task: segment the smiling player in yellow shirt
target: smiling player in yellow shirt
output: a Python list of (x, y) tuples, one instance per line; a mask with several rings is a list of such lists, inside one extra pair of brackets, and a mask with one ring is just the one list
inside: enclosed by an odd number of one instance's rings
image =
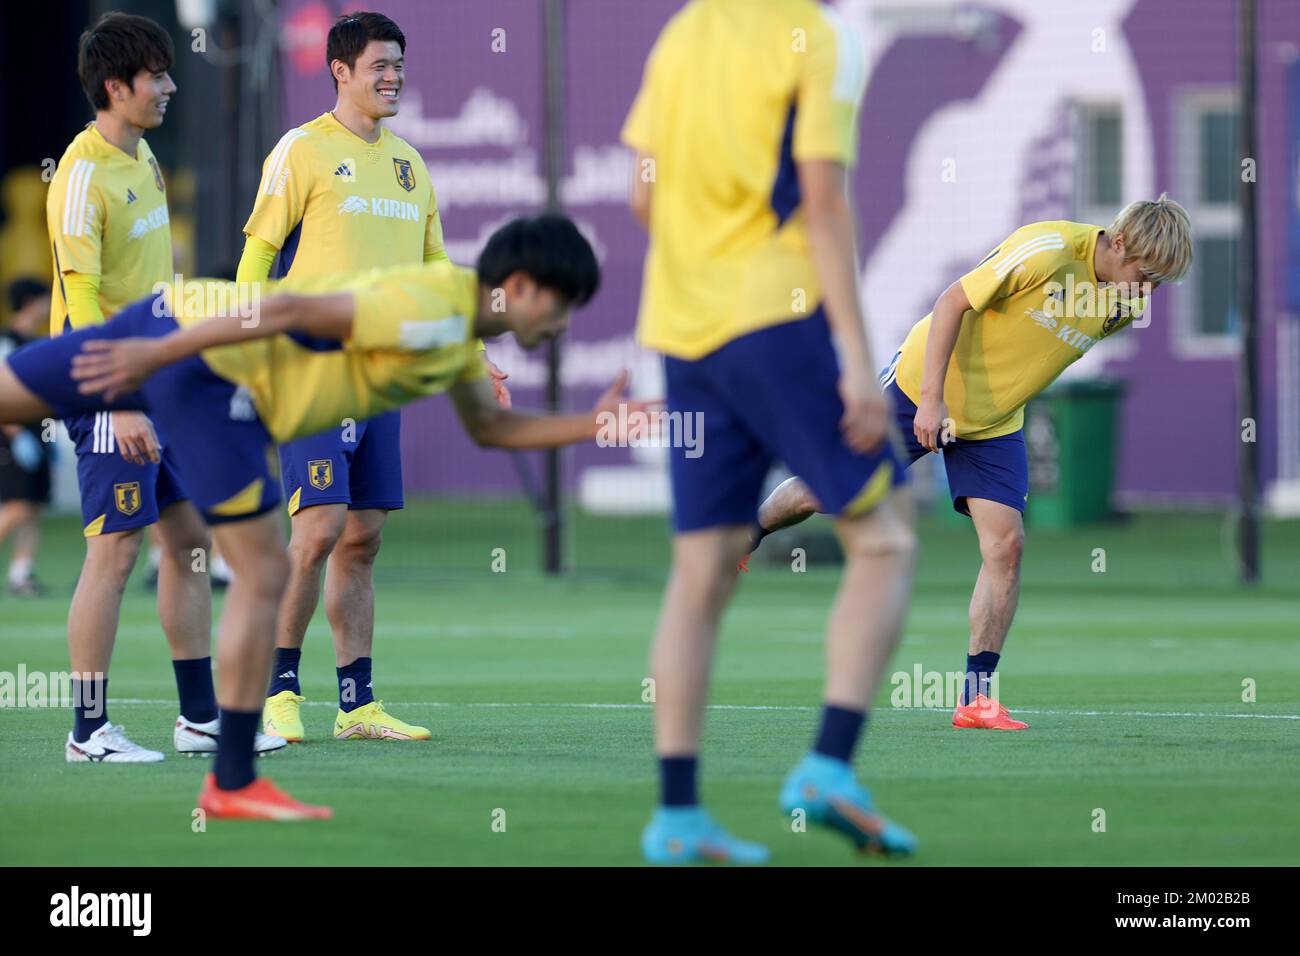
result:
[[(268, 156), (254, 206), (245, 228), (247, 243), (237, 274), (238, 281), (255, 282), (273, 275), (298, 279), (447, 259), (436, 195), (420, 153), (383, 124), (399, 111), (404, 78), (406, 39), (396, 23), (380, 13), (356, 12), (340, 17), (328, 33), (325, 58), (338, 96), (333, 110), (287, 132)], [(374, 610), (373, 570), (388, 512), (404, 507), (400, 446), (400, 413), (396, 409), (363, 422), (335, 422), (324, 432), (287, 443), (280, 448), (282, 480), (292, 524), (290, 548), (293, 569), (277, 630), (277, 654), (264, 713), (265, 730), (295, 743), (307, 736), (301, 717), (300, 659), (307, 630), (321, 597), (321, 574), (325, 569), (325, 607), (334, 637), (339, 705), (332, 731), (339, 739), (428, 740), (431, 732), (386, 712), (371, 687)], [(488, 362), (493, 378), (505, 377)]]
[[(880, 380), (892, 399), (910, 464), (929, 452), (942, 452), (954, 509), (973, 519), (983, 561), (970, 603), (966, 682), (952, 719), (953, 727), (1021, 731), (1029, 726), (1013, 717), (988, 691), (1017, 607), (1024, 536), (1022, 516), (1030, 490), (1023, 426), (1023, 406), (1102, 339), (1126, 327), (1146, 307), (1146, 296), (1161, 284), (1183, 278), (1193, 257), (1190, 225), (1186, 210), (1163, 194), (1154, 201), (1137, 201), (1125, 207), (1108, 227), (1065, 221), (1037, 222), (1018, 229), (940, 296), (933, 311), (914, 326)], [(821, 509), (816, 496), (798, 476), (779, 485), (760, 509), (754, 547), (768, 532), (800, 522)]]

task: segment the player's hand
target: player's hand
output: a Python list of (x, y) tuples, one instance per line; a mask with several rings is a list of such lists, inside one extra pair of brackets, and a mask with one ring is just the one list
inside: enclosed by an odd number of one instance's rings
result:
[(932, 452), (940, 451), (944, 438), (945, 425), (949, 421), (946, 403), (940, 398), (923, 397), (913, 418), (913, 430), (918, 443)]
[(112, 401), (122, 395), (138, 389), (158, 367), (156, 356), (156, 340), (147, 338), (123, 338), (119, 339), (93, 339), (83, 343), (81, 352), (73, 357), (71, 377), (80, 382), (79, 392), (83, 394), (103, 394), (106, 401)]
[(159, 463), (161, 446), (151, 422), (146, 415), (137, 411), (110, 412), (111, 427), (123, 458), (138, 465), (142, 465), (148, 462)]
[[(663, 406), (663, 399), (637, 400), (628, 398), (625, 394), (630, 375), (625, 368), (599, 398), (592, 410), (599, 428), (608, 415), (618, 422), (620, 406), (625, 409), (623, 421), (628, 422), (627, 432), (637, 432), (643, 428), (637, 424), (642, 415)], [(630, 435), (620, 434), (618, 441), (622, 442), (639, 436), (635, 434)], [(648, 429), (648, 421), (644, 427)]]
[(484, 362), (490, 377), (496, 400), (501, 407), (508, 409), (512, 407), (512, 401), (510, 391), (504, 383), (509, 375), (484, 356)]
[(843, 371), (837, 384), (845, 409), (840, 426), (846, 445), (857, 453), (867, 453), (875, 450), (888, 438), (891, 407), (876, 378), (868, 369), (863, 368)]

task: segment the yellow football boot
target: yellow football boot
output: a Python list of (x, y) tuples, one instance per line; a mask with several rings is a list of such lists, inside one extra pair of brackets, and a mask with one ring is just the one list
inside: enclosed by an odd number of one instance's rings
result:
[(287, 690), (269, 697), (265, 702), (263, 715), (264, 733), (280, 737), (292, 744), (304, 741), (305, 732), (300, 713), (300, 706), (306, 698)]
[(427, 728), (411, 725), (385, 712), (382, 701), (373, 701), (347, 712), (340, 709), (337, 714), (334, 729), (334, 736), (338, 739), (406, 740), (429, 740), (432, 734)]

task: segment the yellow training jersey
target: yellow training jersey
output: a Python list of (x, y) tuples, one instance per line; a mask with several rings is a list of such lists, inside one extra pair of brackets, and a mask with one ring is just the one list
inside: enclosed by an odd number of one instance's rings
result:
[(623, 142), (654, 161), (635, 175), (653, 176), (649, 249), (644, 274), (637, 336), (644, 346), (681, 358), (696, 359), (741, 335), (814, 312), (821, 298), (799, 202), (795, 161), (830, 160), (852, 166), (857, 151), (857, 113), (867, 74), (860, 40), (834, 11), (812, 0), (693, 0), (668, 22), (648, 58), (642, 85), (622, 131)]
[(258, 238), (281, 250), (280, 274), (295, 278), (408, 264), (446, 257), (436, 198), (425, 164), (417, 150), (383, 126), (378, 141), (371, 145), (350, 131), (329, 112), (286, 133), (265, 161), (257, 196), (243, 233)]
[[(283, 334), (203, 351), (202, 358), (216, 374), (248, 390), (264, 424), (277, 443), (340, 427), (345, 419), (360, 421), (419, 398), (486, 375), (482, 354), (472, 334), (478, 299), (478, 281), (474, 270), (443, 262), (348, 274), (322, 275), (258, 284), (259, 295), (267, 296), (279, 291), (305, 293), (352, 292), (356, 300), (352, 339), (337, 346)], [(236, 304), (249, 287), (215, 280), (199, 280), (166, 290), (168, 304), (179, 325), (189, 326), (215, 314), (237, 314)]]
[[(1111, 288), (1099, 289), (1094, 269), (1094, 254), (1101, 227), (1064, 220), (1033, 223), (1017, 230), (959, 280), (972, 307), (964, 314), (944, 384), (944, 398), (958, 438), (985, 439), (1013, 433), (1023, 426), (1023, 406), (1100, 340), (1128, 324), (1136, 314)], [(912, 328), (903, 344), (895, 372), (898, 386), (914, 402), (920, 401), (926, 343), (933, 312)]]
[(58, 163), (47, 194), (46, 211), (54, 265), (50, 335), (62, 334), (69, 316), (62, 278), (70, 272), (99, 277), (99, 305), (105, 319), (131, 302), (149, 294), (157, 283), (172, 280), (173, 264), (169, 218), (162, 172), (147, 143), (141, 138), (134, 158), (108, 142), (92, 123), (73, 139)]

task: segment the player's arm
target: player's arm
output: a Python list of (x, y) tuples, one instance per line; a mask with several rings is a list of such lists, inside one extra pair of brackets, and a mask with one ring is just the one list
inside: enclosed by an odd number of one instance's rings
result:
[(888, 438), (889, 407), (876, 378), (877, 368), (867, 339), (858, 288), (858, 271), (854, 230), (848, 194), (848, 172), (856, 161), (858, 137), (857, 116), (866, 81), (866, 66), (859, 39), (837, 18), (822, 16), (813, 22), (806, 56), (800, 56), (791, 144), (814, 271), (821, 289), (823, 307), (840, 352), (841, 368), (838, 388), (846, 410), (840, 425), (847, 446), (859, 452), (872, 450)]
[(248, 235), (236, 272), (236, 282), (249, 284), (265, 281), (269, 278), (271, 269), (279, 250), (276, 246), (254, 235)]
[(873, 450), (888, 436), (889, 408), (879, 386), (859, 300), (853, 221), (847, 195), (847, 169), (843, 163), (829, 160), (810, 160), (795, 163), (814, 269), (820, 283), (828, 321), (839, 348), (841, 363), (839, 390), (846, 409), (841, 424), (847, 445), (858, 452)]
[(241, 316), (214, 316), (156, 339), (145, 338), (95, 339), (83, 343), (82, 352), (73, 359), (72, 377), (80, 382), (79, 391), (84, 394), (103, 393), (108, 400), (137, 388), (158, 369), (212, 348), (246, 342), (288, 332), (300, 332), (313, 337), (342, 341), (351, 338), (356, 307), (355, 296), (350, 291), (317, 295), (282, 293), (272, 295), (262, 302), (251, 321)]
[(520, 449), (554, 448), (595, 439), (601, 431), (616, 423), (620, 404), (625, 405), (628, 415), (646, 412), (658, 402), (629, 400), (624, 396), (629, 374), (624, 370), (601, 396), (589, 412), (578, 414), (550, 414), (525, 412), (502, 407), (497, 401), (489, 379), (481, 376), (454, 384), (448, 392), (465, 431), (481, 447)]
[(934, 306), (924, 357), (921, 397), (913, 423), (915, 436), (922, 446), (932, 451), (938, 451), (948, 413), (943, 393), (947, 371), (965, 312), (971, 309), (971, 303), (959, 279), (952, 283), (942, 294)]

